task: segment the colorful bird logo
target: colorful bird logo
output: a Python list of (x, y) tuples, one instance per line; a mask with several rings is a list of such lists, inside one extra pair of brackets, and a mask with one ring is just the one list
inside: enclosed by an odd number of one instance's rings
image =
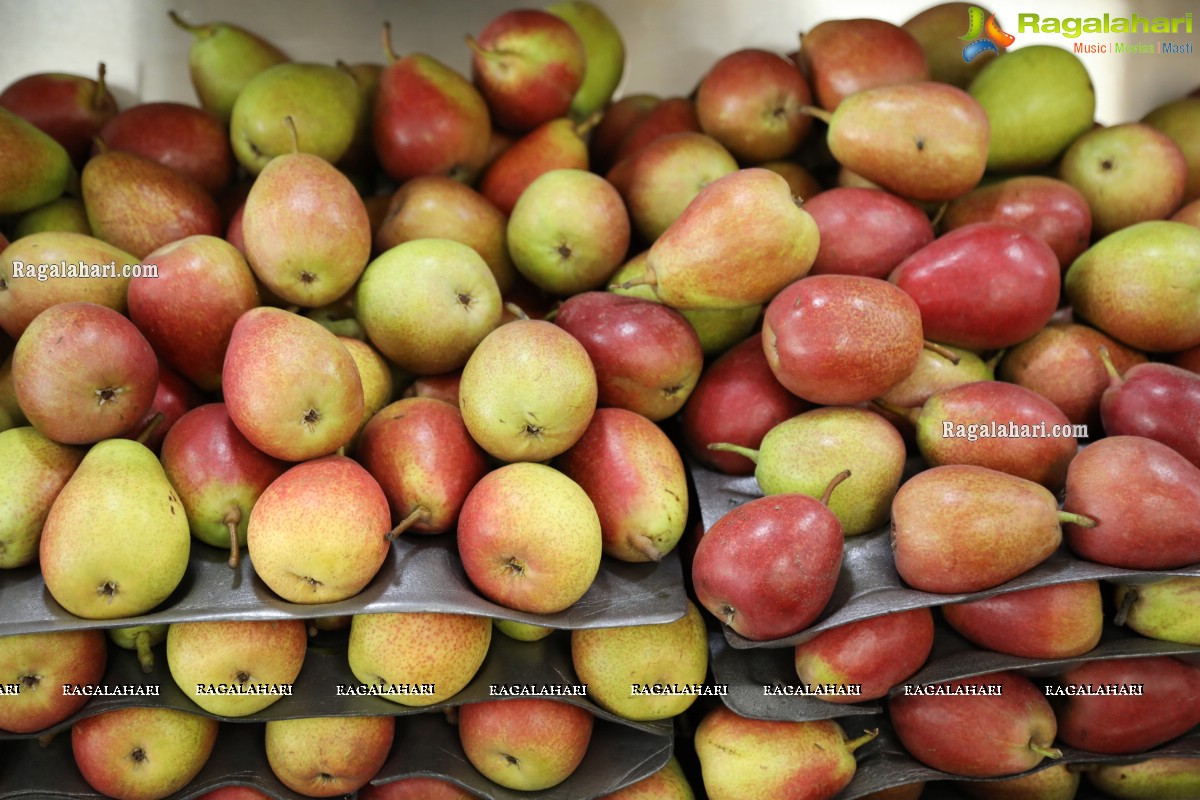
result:
[(969, 43), (963, 49), (964, 61), (969, 63), (976, 57), (985, 52), (999, 53), (999, 48), (1011, 46), (1016, 38), (1002, 30), (994, 14), (987, 16), (985, 21), (985, 11), (979, 7), (971, 6), (968, 11), (969, 23), (969, 32), (958, 38)]

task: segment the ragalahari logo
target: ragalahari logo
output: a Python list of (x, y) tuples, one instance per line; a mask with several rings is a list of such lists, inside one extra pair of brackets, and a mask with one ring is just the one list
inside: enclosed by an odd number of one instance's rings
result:
[(963, 49), (963, 59), (968, 63), (981, 54), (987, 52), (999, 54), (1001, 46), (1006, 48), (1014, 43), (1015, 37), (1002, 30), (994, 14), (985, 17), (985, 10), (972, 5), (968, 10), (969, 24), (968, 33), (958, 38), (969, 43)]

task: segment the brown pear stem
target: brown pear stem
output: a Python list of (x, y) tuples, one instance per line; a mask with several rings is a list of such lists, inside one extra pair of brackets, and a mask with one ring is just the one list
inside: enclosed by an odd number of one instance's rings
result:
[(238, 531), (242, 515), (240, 507), (235, 507), (228, 512), (224, 517), (223, 522), (227, 527), (230, 539), (230, 553), (228, 561), (228, 566), (232, 569), (236, 569), (240, 561), (240, 549)]
[(625, 281), (621, 283), (611, 284), (606, 288), (609, 290), (620, 289), (625, 290), (640, 286), (655, 286), (656, 282), (652, 274), (647, 274), (640, 277)]
[(940, 356), (951, 362), (951, 364), (956, 365), (960, 362), (960, 357), (951, 350), (943, 345), (927, 340), (923, 340), (923, 348)]
[(289, 130), (292, 148), (292, 153), (300, 153), (300, 148), (298, 136), (298, 132), (295, 121), (291, 115), (284, 116), (284, 123)]
[(823, 505), (828, 506), (831, 495), (835, 488), (852, 475), (851, 471), (846, 469), (834, 476), (825, 489), (820, 501)]
[(574, 130), (577, 136), (582, 139), (586, 137), (595, 127), (599, 123), (603, 116), (603, 110), (597, 110), (584, 119), (580, 121), (574, 126)]
[(165, 415), (161, 412), (156, 412), (147, 424), (145, 428), (139, 433), (135, 440), (139, 443), (144, 445), (165, 420)]
[(845, 745), (848, 751), (852, 753), (860, 747), (875, 739), (878, 735), (879, 729), (871, 729), (866, 731), (858, 737), (846, 741)]
[(803, 114), (807, 114), (829, 124), (832, 118), (832, 114), (828, 111), (819, 107), (810, 105), (804, 105), (799, 107), (798, 111)]
[(464, 38), (466, 43), (473, 53), (482, 57), (488, 57), (491, 53), (482, 47), (472, 35), (468, 34)]
[(1121, 374), (1116, 367), (1112, 359), (1108, 348), (1104, 345), (1099, 345), (1097, 352), (1102, 363), (1111, 380), (1111, 385), (1115, 386), (1119, 386), (1123, 381)]
[(1008, 348), (1002, 348), (992, 355), (985, 363), (988, 368), (994, 374), (995, 371), (1000, 361), (1006, 353)]
[(707, 445), (707, 449), (712, 450), (730, 452), (736, 453), (745, 457), (757, 464), (760, 451), (730, 443), (711, 443)]
[(390, 542), (394, 541), (416, 523), (426, 521), (432, 516), (428, 508), (422, 505), (419, 505), (385, 535), (385, 539)]
[(189, 23), (185, 20), (174, 10), (169, 10), (168, 15), (174, 24), (184, 30), (194, 35), (199, 35), (202, 31), (201, 27)]
[(395, 63), (399, 58), (393, 47), (391, 32), (391, 26), (389, 21), (384, 21), (382, 25), (382, 37), (384, 52), (389, 64)]
[(921, 411), (920, 407), (907, 408), (899, 406), (895, 404), (880, 398), (877, 398), (871, 401), (872, 404), (883, 410), (908, 420), (914, 424), (918, 421)]
[(39, 746), (44, 749), (49, 747), (57, 734), (57, 732), (49, 732), (39, 735), (36, 739)]
[(154, 657), (151, 649), (149, 632), (145, 630), (140, 630), (135, 634), (134, 639), (135, 646), (139, 663), (143, 672), (147, 674), (153, 672), (154, 664)]
[(637, 534), (632, 539), (631, 543), (634, 549), (646, 556), (650, 560), (656, 562), (661, 560), (663, 553), (658, 549), (650, 538), (643, 534)]
[(1030, 741), (1029, 746), (1030, 750), (1043, 756), (1044, 758), (1057, 759), (1062, 757), (1062, 751), (1056, 748), (1043, 745)]
[(944, 216), (948, 208), (949, 202), (942, 202), (937, 208), (930, 221), (931, 226), (935, 229), (937, 228)]
[(1060, 511), (1058, 515), (1060, 524), (1067, 523), (1071, 523), (1086, 528), (1092, 528), (1097, 525), (1097, 521), (1084, 515), (1064, 511)]
[(98, 73), (92, 105), (94, 109), (100, 109), (107, 91), (106, 86), (106, 66), (104, 62), (99, 62), (98, 69)]
[(98, 135), (93, 135), (92, 138), (93, 147), (95, 156), (96, 155), (104, 154), (110, 150), (106, 142)]
[(1132, 586), (1126, 586), (1126, 591), (1118, 608), (1114, 617), (1114, 624), (1121, 626), (1125, 626), (1128, 615), (1138, 598), (1138, 594), (1136, 588)]
[(529, 320), (530, 318), (526, 312), (518, 305), (512, 301), (504, 302), (504, 308), (521, 320)]

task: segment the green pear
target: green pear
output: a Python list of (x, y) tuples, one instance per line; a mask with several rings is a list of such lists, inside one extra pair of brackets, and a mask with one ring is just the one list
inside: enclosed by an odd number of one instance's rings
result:
[(108, 439), (93, 445), (55, 501), (45, 522), (40, 547), (41, 572), (50, 595), (71, 614), (88, 619), (115, 619), (140, 615), (154, 609), (176, 589), (187, 569), (191, 537), (183, 507), (153, 452), (138, 442), (125, 439)]
[[(997, 52), (983, 51), (970, 61), (965, 60), (963, 52), (965, 42), (959, 38), (968, 29), (969, 11), (973, 4), (965, 2), (940, 2), (924, 9), (903, 23), (902, 27), (918, 41), (925, 53), (932, 79), (965, 89), (984, 66), (1006, 51), (1006, 47), (998, 46)], [(984, 10), (984, 15), (990, 15), (990, 11)]]
[(0, 433), (0, 463), (4, 463), (7, 476), (0, 484), (0, 568), (13, 568), (32, 563), (37, 556), (42, 529), (53, 502), (83, 459), (84, 449), (54, 442), (32, 427), (15, 427)]
[(624, 42), (617, 27), (601, 8), (587, 0), (567, 0), (547, 6), (545, 10), (563, 19), (572, 27), (584, 45), (586, 64), (582, 83), (571, 100), (569, 115), (576, 120), (582, 120), (605, 107), (611, 99), (623, 76), (626, 58)]
[(337, 162), (347, 151), (354, 139), (361, 102), (358, 84), (349, 73), (332, 65), (286, 62), (267, 68), (249, 80), (235, 102), (230, 123), (231, 143), (237, 160), (250, 173), (256, 175), (276, 156), (292, 152), (294, 141), (285, 119), (290, 116), (294, 121), (300, 152), (313, 154), (332, 164)]
[(1092, 127), (1096, 104), (1095, 91), (1083, 61), (1068, 49), (1051, 45), (1027, 45), (989, 61), (970, 83), (968, 93), (978, 101), (986, 111), (991, 133), (988, 149), (987, 170), (994, 172), (1027, 172), (1049, 165), (1080, 135)]
[(33, 233), (51, 231), (63, 231), (91, 235), (91, 230), (83, 201), (74, 197), (61, 197), (29, 211), (19, 219), (13, 231), (15, 240)]
[(1200, 758), (1188, 757), (1154, 757), (1132, 763), (1111, 763), (1099, 764), (1084, 772), (1089, 783), (1111, 797), (1123, 800), (1193, 800), (1200, 795)]
[(849, 468), (850, 475), (830, 497), (828, 506), (841, 523), (843, 535), (851, 536), (869, 532), (886, 524), (892, 500), (900, 484), (906, 456), (903, 439), (893, 425), (878, 414), (860, 408), (831, 406), (813, 409), (776, 425), (765, 434), (758, 450), (723, 443), (711, 444), (710, 449), (736, 452), (756, 462), (755, 476), (763, 495), (798, 493), (819, 499), (824, 495), (831, 475)]
[(580, 681), (587, 685), (589, 697), (603, 708), (626, 719), (641, 721), (666, 719), (684, 713), (697, 699), (697, 694), (637, 693), (634, 687), (701, 684), (705, 682), (708, 666), (707, 632), (703, 616), (696, 605), (689, 600), (684, 617), (670, 623), (634, 625), (573, 630), (571, 634), (572, 661)]
[(349, 179), (326, 160), (306, 152), (288, 152), (268, 162), (252, 185), (246, 199), (243, 214), (244, 253), (255, 274), (270, 291), (288, 303), (310, 308), (327, 305), (347, 294), (365, 270), (371, 251), (372, 230), (365, 205)]
[(1200, 577), (1179, 576), (1142, 584), (1117, 584), (1114, 596), (1118, 612), (1115, 621), (1147, 637), (1159, 640), (1200, 646)]
[(524, 642), (536, 642), (549, 636), (554, 632), (554, 628), (511, 620), (497, 618), (492, 620), (494, 628), (514, 640)]
[(251, 32), (230, 23), (189, 24), (174, 12), (168, 12), (172, 21), (195, 37), (189, 49), (188, 60), (190, 78), (202, 107), (228, 125), (237, 96), (251, 78), (269, 67), (288, 61), (288, 57), (278, 48)]
[(1072, 263), (1064, 276), (1064, 293), (1076, 316), (1130, 347), (1147, 352), (1178, 352), (1200, 344), (1200, 230), (1183, 222), (1154, 220), (1136, 224), (1112, 233), (1095, 243)]
[(1200, 96), (1191, 96), (1157, 106), (1140, 121), (1161, 131), (1173, 140), (1182, 150), (1187, 166), (1187, 179), (1183, 202), (1188, 203), (1200, 197)]
[(136, 651), (142, 671), (148, 674), (152, 672), (154, 667), (154, 657), (152, 648), (164, 642), (167, 636), (169, 625), (161, 623), (106, 629), (109, 640), (121, 648)]
[(937, 349), (923, 348), (913, 372), (878, 398), (882, 403), (899, 408), (916, 408), (922, 406), (929, 397), (940, 390), (974, 382), (994, 379), (994, 366), (974, 353), (965, 349), (939, 345)]
[(11, 112), (0, 108), (0, 152), (5, 153), (0, 163), (0, 216), (24, 213), (58, 198), (66, 191), (75, 173), (69, 156), (62, 145), (27, 121)]
[(18, 427), (29, 424), (27, 419), (18, 402), (13, 377), (13, 355), (11, 351), (0, 365), (0, 431)]
[[(715, 356), (744, 340), (752, 333), (762, 311), (762, 304), (756, 304), (741, 308), (723, 309), (686, 309), (679, 311), (697, 333), (703, 353), (707, 356)], [(644, 251), (629, 260), (613, 274), (608, 291), (661, 303), (651, 286), (642, 283), (648, 258), (648, 251)], [(630, 288), (623, 288), (628, 283)]]
[(368, 265), (356, 289), (357, 316), (371, 341), (386, 358), (403, 369), (418, 374), (434, 376), (461, 368), (479, 343), (500, 323), (502, 310), (501, 292), (488, 264), (472, 247), (453, 240), (428, 238), (407, 241), (384, 252)]
[(492, 623), (487, 617), (453, 613), (400, 612), (392, 613), (357, 614), (352, 618), (347, 649), (349, 667), (357, 679), (366, 685), (408, 687), (430, 684), (434, 691), (398, 691), (381, 695), (386, 699), (404, 706), (421, 707), (447, 701), (467, 686), (482, 666), (491, 642)]
[[(17, 340), (37, 315), (52, 305), (75, 301), (92, 302), (125, 314), (127, 307), (127, 293), (131, 278), (122, 274), (122, 266), (138, 262), (132, 254), (89, 235), (64, 232), (41, 232), (14, 241), (0, 253), (0, 325), (8, 335)], [(15, 268), (60, 267), (63, 263), (70, 265), (114, 265), (115, 273), (113, 277), (91, 272), (65, 280), (41, 280), (31, 277), (14, 277)]]

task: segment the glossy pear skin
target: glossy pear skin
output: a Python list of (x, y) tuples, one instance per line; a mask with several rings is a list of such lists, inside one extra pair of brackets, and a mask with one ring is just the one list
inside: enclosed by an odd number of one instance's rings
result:
[(944, 618), (958, 632), (982, 648), (1027, 658), (1068, 658), (1089, 652), (1100, 642), (1104, 617), (1100, 586), (1096, 580), (1042, 586), (941, 607)]
[(1116, 584), (1114, 591), (1114, 602), (1118, 610), (1115, 621), (1149, 638), (1192, 645), (1200, 645), (1200, 577), (1178, 576), (1144, 583), (1128, 584)]

